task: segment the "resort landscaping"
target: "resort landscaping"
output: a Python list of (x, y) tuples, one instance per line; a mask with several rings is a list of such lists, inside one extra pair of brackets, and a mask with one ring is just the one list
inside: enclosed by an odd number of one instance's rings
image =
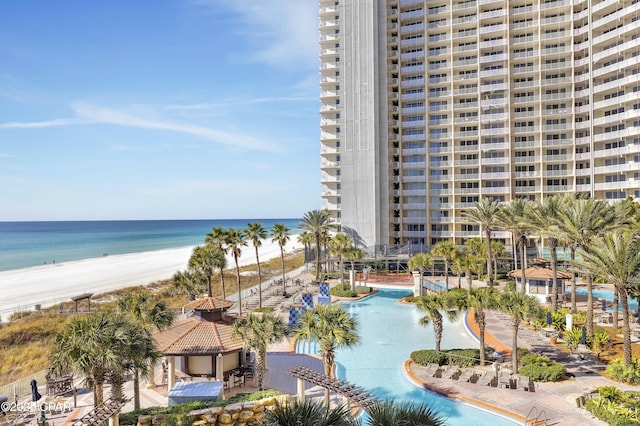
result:
[[(469, 238), (461, 248), (446, 241), (435, 243), (431, 252), (420, 253), (395, 262), (396, 274), (402, 268), (413, 271), (414, 295), (404, 299), (416, 305), (419, 325), (433, 329), (433, 349), (419, 350), (406, 355), (418, 366), (434, 372), (427, 375), (474, 383), (486, 376), (496, 387), (533, 389), (533, 384), (574, 380), (576, 375), (568, 371), (562, 360), (587, 360), (591, 363), (609, 362), (597, 371), (614, 380), (633, 385), (640, 381), (640, 365), (632, 342), (633, 318), (628, 302), (630, 296), (639, 296), (640, 248), (637, 205), (626, 203), (611, 205), (589, 200), (554, 197), (536, 205), (519, 200), (507, 205), (481, 199), (467, 215), (469, 221), (489, 230), (505, 229), (513, 234), (520, 255), (508, 260), (504, 246), (487, 235), (485, 239)], [(326, 377), (334, 379), (341, 350), (356, 346), (360, 338), (358, 323), (342, 304), (309, 306), (288, 330), (284, 326), (285, 305), (269, 306), (262, 303), (276, 297), (293, 307), (299, 301), (291, 292), (308, 292), (331, 272), (335, 284), (329, 293), (337, 299), (359, 298), (374, 293), (366, 281), (387, 262), (368, 258), (366, 253), (353, 245), (352, 237), (340, 232), (331, 236), (325, 211), (313, 211), (305, 215), (299, 240), (305, 247), (305, 256), (285, 256), (284, 249), (289, 239), (288, 228), (275, 226), (268, 234), (280, 247), (280, 259), (261, 263), (257, 248), (268, 232), (250, 223), (251, 231), (213, 229), (203, 245), (195, 248), (186, 270), (175, 274), (171, 282), (155, 284), (143, 291), (126, 291), (104, 296), (95, 312), (80, 316), (67, 315), (63, 304), (58, 315), (48, 312), (50, 333), (30, 332), (35, 342), (47, 342), (50, 373), (53, 378), (75, 373), (85, 377), (85, 385), (94, 391), (95, 408), (107, 400), (101, 389), (108, 384), (111, 399), (124, 400), (123, 386), (127, 376), (133, 377), (133, 398), (136, 411), (140, 406), (140, 379), (152, 376), (162, 357), (169, 363), (162, 381), (170, 391), (177, 378), (224, 381), (226, 388), (256, 380), (261, 391), (268, 347), (288, 335), (300, 340), (317, 342)], [(142, 418), (142, 423), (172, 424), (188, 410), (189, 414), (179, 421), (201, 425), (261, 422), (265, 413), (278, 411), (281, 407), (262, 409), (270, 404), (249, 403), (245, 406), (226, 402), (227, 409), (189, 406)], [(479, 347), (472, 349), (440, 349), (446, 322), (462, 317), (472, 322)], [(602, 419), (611, 411), (632, 421), (637, 412), (624, 412), (632, 397), (603, 389), (599, 401), (585, 404)], [(614, 306), (622, 305), (623, 311), (613, 309), (611, 324), (599, 323), (605, 315), (596, 316), (592, 292), (595, 280), (613, 284)], [(540, 235), (549, 248), (551, 260), (532, 258), (533, 267), (526, 268), (525, 244), (532, 235)], [(0, 331), (0, 339), (8, 349), (26, 341), (17, 336), (28, 328), (12, 328), (21, 321), (17, 316)], [(179, 342), (173, 338), (187, 334), (170, 331), (192, 323), (213, 330), (217, 340), (202, 335)], [(313, 259), (316, 282), (294, 282), (285, 273)], [(531, 327), (537, 342), (544, 334), (547, 347), (565, 349), (559, 356), (530, 341), (528, 351), (520, 347), (519, 335)], [(509, 325), (511, 336), (498, 345), (486, 328), (498, 318)], [(253, 268), (239, 268), (238, 259), (250, 241), (255, 249), (257, 274), (245, 274)], [(573, 249), (568, 273), (559, 270), (556, 249), (561, 242)], [(234, 286), (228, 286), (225, 252), (232, 254)], [(275, 293), (255, 284), (274, 276)], [(576, 296), (576, 286), (587, 284), (587, 303)], [(44, 310), (22, 318), (36, 326)], [(183, 319), (174, 322), (175, 308), (183, 305)], [(435, 268), (443, 267), (443, 277), (435, 279)], [(345, 259), (350, 266), (349, 280), (345, 280)], [(300, 400), (295, 409), (312, 409)], [(571, 291), (565, 289), (563, 280), (571, 280)], [(326, 407), (330, 401), (328, 389), (323, 400)], [(570, 296), (570, 307), (562, 307), (566, 302), (565, 293)], [(236, 302), (224, 298), (235, 293)], [(408, 289), (405, 277), (399, 287)], [(610, 359), (612, 353), (620, 353), (620, 358)], [(205, 341), (214, 343), (209, 349)]]

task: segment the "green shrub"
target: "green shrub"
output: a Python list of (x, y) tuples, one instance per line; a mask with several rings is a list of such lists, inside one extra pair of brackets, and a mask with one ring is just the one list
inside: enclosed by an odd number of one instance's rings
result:
[(253, 312), (259, 312), (266, 313), (270, 313), (274, 311), (274, 308), (272, 307), (265, 307), (261, 308), (255, 308), (250, 310)]
[(597, 389), (600, 398), (586, 400), (585, 409), (596, 417), (610, 425), (621, 426), (640, 425), (640, 393), (633, 392), (624, 392), (613, 386), (602, 387)]
[(410, 353), (410, 359), (417, 364), (425, 366), (432, 363), (436, 363), (440, 365), (444, 364), (447, 360), (447, 357), (442, 353), (436, 353), (435, 350), (420, 350)]
[(434, 350), (421, 350), (412, 352), (410, 356), (411, 360), (417, 364), (425, 366), (431, 363), (437, 363), (441, 365), (449, 363), (449, 354), (451, 354), (451, 364), (463, 367), (469, 367), (478, 364), (480, 355), (478, 349), (453, 349), (449, 350), (444, 350), (438, 353)]
[(245, 402), (258, 400), (279, 395), (282, 393), (275, 390), (264, 390), (251, 393), (239, 393), (232, 397), (225, 400), (213, 401), (197, 401), (185, 403), (170, 407), (151, 407), (126, 413), (119, 414), (119, 421), (121, 425), (136, 425), (140, 415), (168, 415), (163, 420), (163, 425), (170, 426), (181, 424), (185, 426), (190, 425), (190, 420), (185, 414), (195, 410), (228, 405), (240, 402)]
[(528, 353), (522, 357), (520, 361), (522, 366), (519, 370), (519, 373), (530, 378), (531, 380), (541, 382), (552, 382), (560, 380), (566, 375), (566, 368), (562, 365), (556, 363), (546, 357), (532, 353)]
[(355, 289), (356, 293), (359, 294), (366, 294), (371, 293), (372, 289), (371, 287), (363, 286), (356, 286)]
[(617, 358), (608, 364), (605, 373), (614, 380), (634, 385), (640, 384), (640, 359), (636, 358), (632, 359), (632, 362), (630, 366), (626, 367), (622, 358)]
[(509, 280), (505, 285), (505, 291), (511, 291), (511, 292), (516, 290), (516, 281), (512, 280)]
[(404, 299), (405, 302), (410, 303), (416, 303), (418, 299), (418, 297), (416, 296), (410, 295), (412, 296), (406, 296)]
[(336, 285), (330, 289), (330, 295), (338, 297), (357, 297), (357, 293), (351, 290), (350, 284), (348, 282), (344, 282)]

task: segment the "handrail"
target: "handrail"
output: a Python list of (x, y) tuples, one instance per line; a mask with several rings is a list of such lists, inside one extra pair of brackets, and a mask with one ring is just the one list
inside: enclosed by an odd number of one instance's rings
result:
[(546, 413), (543, 408), (539, 413), (536, 406), (532, 406), (530, 410), (525, 419), (525, 424), (535, 426), (546, 426)]

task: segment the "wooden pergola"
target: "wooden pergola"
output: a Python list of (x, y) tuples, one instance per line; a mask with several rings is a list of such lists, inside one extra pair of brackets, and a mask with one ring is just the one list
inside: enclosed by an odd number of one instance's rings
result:
[(299, 401), (304, 401), (304, 381), (317, 385), (335, 392), (347, 398), (353, 403), (357, 404), (365, 410), (370, 406), (382, 403), (380, 399), (373, 395), (363, 388), (357, 386), (349, 382), (332, 378), (315, 370), (300, 365), (286, 370), (286, 373), (297, 379), (297, 396)]
[(87, 300), (88, 307), (87, 309), (90, 313), (90, 299), (93, 295), (93, 293), (85, 293), (80, 295), (72, 297), (71, 300), (74, 301), (75, 305), (75, 310), (74, 310), (77, 314), (78, 310), (78, 302), (82, 300)]

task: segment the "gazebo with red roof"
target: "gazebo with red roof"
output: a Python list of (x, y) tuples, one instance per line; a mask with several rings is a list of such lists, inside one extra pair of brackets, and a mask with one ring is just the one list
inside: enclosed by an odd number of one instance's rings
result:
[(226, 311), (233, 305), (232, 301), (220, 299), (215, 297), (206, 297), (191, 302), (184, 306), (185, 311), (191, 311), (193, 315), (170, 326), (154, 335), (158, 350), (167, 357), (168, 365), (167, 377), (168, 391), (172, 388), (175, 382), (176, 376), (184, 378), (197, 377), (205, 377), (223, 380), (228, 373), (242, 367), (244, 342), (232, 338), (233, 318), (226, 316)]
[[(526, 294), (534, 296), (543, 304), (552, 293), (553, 275), (551, 269), (539, 266), (533, 266), (525, 269), (526, 282), (525, 289)], [(564, 295), (565, 291), (564, 281), (572, 278), (572, 274), (558, 269), (557, 276), (558, 295)], [(522, 280), (522, 269), (518, 269), (508, 273), (516, 279), (516, 284), (520, 289)]]

